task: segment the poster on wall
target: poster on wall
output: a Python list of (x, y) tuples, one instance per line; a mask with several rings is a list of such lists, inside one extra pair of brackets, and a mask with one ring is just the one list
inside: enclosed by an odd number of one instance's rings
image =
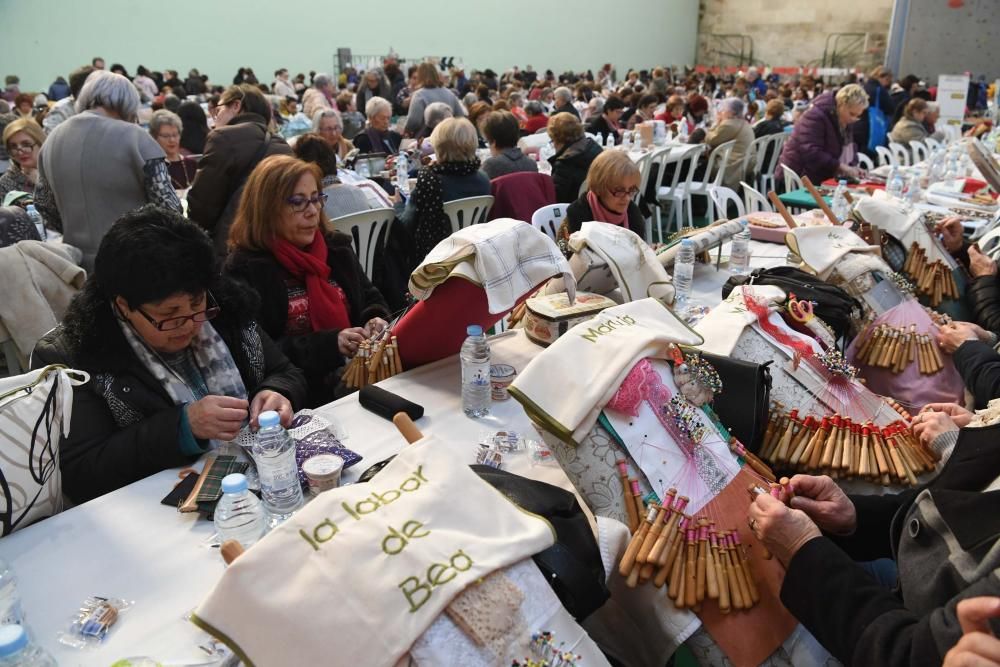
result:
[(970, 79), (968, 75), (940, 75), (938, 81), (937, 102), (940, 109), (940, 120), (946, 124), (960, 127), (964, 119), (968, 90)]

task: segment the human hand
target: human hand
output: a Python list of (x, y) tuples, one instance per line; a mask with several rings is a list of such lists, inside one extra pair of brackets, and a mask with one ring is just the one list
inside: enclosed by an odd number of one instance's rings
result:
[(959, 602), (956, 610), (959, 622), (964, 634), (957, 644), (946, 653), (943, 667), (981, 666), (985, 667), (1000, 666), (1000, 641), (993, 634), (987, 622), (991, 618), (1000, 617), (1000, 597), (976, 597), (966, 599)]
[(952, 322), (952, 323), (939, 327), (936, 337), (937, 342), (941, 349), (949, 354), (953, 354), (964, 342), (972, 340), (980, 340), (978, 333), (972, 326), (964, 322)]
[(942, 412), (921, 412), (913, 419), (912, 426), (913, 433), (923, 444), (928, 446), (940, 435), (946, 432), (959, 430), (958, 426), (949, 415)]
[(860, 170), (859, 168), (844, 164), (840, 164), (838, 168), (838, 174), (845, 177), (850, 178), (857, 180), (860, 175)]
[(244, 421), (248, 415), (248, 404), (246, 400), (233, 397), (210, 395), (186, 406), (187, 417), (192, 434), (199, 439), (214, 439), (226, 441), (232, 440), (238, 435)]
[(924, 406), (919, 413), (930, 412), (936, 412), (943, 413), (949, 416), (958, 427), (963, 428), (972, 420), (973, 413), (963, 407), (953, 403), (932, 403)]
[(357, 351), (360, 345), (366, 338), (364, 329), (360, 327), (350, 327), (341, 330), (338, 335), (338, 350), (345, 356), (353, 356)]
[(760, 494), (755, 498), (748, 511), (750, 529), (761, 543), (786, 566), (802, 546), (816, 537), (821, 537), (820, 529), (816, 525), (802, 510), (791, 509), (769, 494)]
[(997, 263), (981, 252), (977, 246), (974, 245), (969, 247), (970, 273), (975, 277), (980, 277), (988, 275), (996, 275), (997, 271)]
[(800, 475), (792, 477), (790, 486), (794, 489), (795, 495), (790, 502), (791, 507), (805, 512), (816, 524), (820, 529), (835, 535), (848, 535), (854, 532), (856, 525), (856, 511), (852, 502), (829, 476)]
[(952, 216), (942, 220), (935, 225), (934, 231), (942, 235), (942, 241), (946, 249), (953, 254), (961, 248), (963, 243), (963, 229), (960, 218), (956, 216)]
[(259, 428), (258, 418), (261, 413), (267, 411), (274, 411), (278, 413), (280, 418), (280, 422), (283, 426), (287, 426), (290, 422), (293, 414), (293, 410), (290, 402), (286, 397), (281, 394), (271, 390), (261, 390), (254, 396), (250, 406), (250, 421), (251, 427), (255, 429)]
[(388, 327), (388, 323), (383, 319), (378, 317), (374, 317), (365, 324), (363, 331), (366, 338), (370, 338), (375, 335), (382, 332)]

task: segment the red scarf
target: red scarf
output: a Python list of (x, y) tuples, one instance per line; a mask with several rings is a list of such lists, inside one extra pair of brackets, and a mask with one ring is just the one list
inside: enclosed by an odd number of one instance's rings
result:
[(588, 191), (586, 196), (591, 209), (594, 220), (628, 228), (628, 207), (621, 213), (616, 213), (605, 208), (601, 203), (597, 195), (592, 191)]
[(304, 251), (284, 239), (279, 238), (274, 241), (271, 249), (276, 259), (289, 273), (292, 277), (304, 283), (309, 303), (310, 320), (314, 331), (335, 330), (351, 327), (347, 306), (341, 292), (328, 282), (330, 268), (327, 262), (328, 254), (325, 239), (318, 229), (313, 241)]

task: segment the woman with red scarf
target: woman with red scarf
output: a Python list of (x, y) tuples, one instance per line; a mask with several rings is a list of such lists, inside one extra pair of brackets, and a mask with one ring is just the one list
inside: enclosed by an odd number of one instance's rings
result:
[(595, 221), (626, 227), (644, 239), (645, 223), (642, 214), (633, 200), (640, 186), (640, 171), (625, 151), (607, 150), (602, 152), (593, 160), (587, 174), (588, 190), (568, 207), (565, 219), (560, 229), (560, 239), (567, 240), (573, 232), (579, 231), (584, 222)]
[(349, 236), (332, 230), (323, 209), (325, 198), (318, 166), (287, 156), (273, 156), (262, 161), (249, 176), (229, 237), (230, 251), (225, 267), (226, 273), (247, 283), (261, 297), (257, 321), (296, 366), (303, 370), (309, 382), (308, 407), (316, 407), (332, 400), (346, 358), (355, 355), (361, 342), (387, 326), (388, 309), (380, 292), (369, 281), (356, 257)]

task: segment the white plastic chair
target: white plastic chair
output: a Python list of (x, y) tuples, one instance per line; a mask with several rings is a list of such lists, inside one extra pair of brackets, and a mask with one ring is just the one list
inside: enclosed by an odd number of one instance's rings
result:
[[(709, 194), (716, 210), (715, 218), (729, 220), (729, 203), (735, 203), (737, 210), (737, 218), (741, 218), (745, 216), (747, 212), (744, 203), (736, 192), (729, 188), (724, 186), (717, 186), (709, 189)], [(715, 221), (710, 219), (710, 223)]]
[(472, 224), (480, 224), (485, 222), (490, 209), (494, 201), (494, 197), (486, 195), (455, 200), (443, 204), (443, 209), (451, 224), (452, 233)]
[(875, 169), (875, 164), (869, 156), (863, 153), (858, 153), (857, 158), (859, 167), (869, 172)]
[(733, 140), (719, 145), (710, 153), (704, 176), (705, 180), (697, 182), (690, 182), (684, 188), (689, 203), (691, 195), (702, 195), (708, 197), (708, 203), (706, 215), (709, 222), (714, 221), (715, 215), (711, 191), (715, 188), (721, 187), (730, 156), (736, 142)]
[(897, 162), (898, 166), (910, 166), (910, 151), (903, 145), (896, 142), (889, 142), (889, 149)]
[[(633, 198), (634, 203), (639, 206), (645, 194), (654, 161), (654, 154), (671, 149), (667, 148), (662, 148), (652, 152), (643, 154), (634, 162), (640, 171), (640, 179), (639, 190)], [(645, 219), (644, 232), (645, 239), (648, 244), (652, 244), (652, 224), (651, 219)]]
[(760, 192), (745, 182), (740, 182), (744, 195), (744, 208), (747, 213), (762, 212), (771, 212), (773, 209), (768, 199)]
[(791, 192), (795, 190), (799, 190), (804, 188), (801, 178), (797, 173), (786, 165), (782, 164), (781, 167), (784, 177), (785, 193)]
[[(698, 165), (698, 160), (706, 147), (702, 144), (671, 147), (659, 154), (658, 173), (659, 185), (656, 196), (658, 203), (666, 202), (670, 204), (670, 220), (675, 222), (674, 228), (678, 230), (684, 225), (685, 212), (688, 216), (689, 226), (693, 226), (690, 192), (687, 187), (692, 182), (694, 173)], [(662, 229), (659, 205), (654, 210), (655, 227), (662, 243)], [(663, 185), (666, 172), (669, 166), (675, 166), (669, 185)]]
[(396, 215), (393, 208), (383, 208), (365, 211), (329, 220), (334, 230), (344, 233), (351, 237), (354, 250), (369, 280), (373, 279), (373, 272), (378, 239)]
[(928, 149), (932, 152), (938, 149), (942, 146), (941, 142), (931, 137), (928, 137), (923, 140)]
[(912, 164), (916, 164), (925, 161), (928, 156), (928, 150), (927, 145), (922, 141), (918, 140), (914, 140), (909, 142), (912, 153)]
[(876, 146), (876, 153), (878, 158), (879, 166), (891, 165), (892, 166), (898, 167), (899, 163), (893, 153), (887, 148), (883, 146)]
[(564, 220), (569, 204), (555, 204), (542, 207), (535, 211), (532, 216), (531, 221), (532, 226), (548, 235), (553, 241), (557, 241), (559, 228)]
[[(774, 178), (783, 145), (787, 135), (783, 132), (758, 138), (752, 144), (745, 161), (743, 174), (746, 175), (750, 155), (754, 156), (755, 168), (753, 176), (750, 180), (759, 186), (761, 191), (774, 190)], [(767, 154), (770, 148), (770, 155)]]
[(1000, 228), (996, 228), (988, 232), (978, 239), (977, 244), (982, 253), (995, 260), (1000, 256)]

